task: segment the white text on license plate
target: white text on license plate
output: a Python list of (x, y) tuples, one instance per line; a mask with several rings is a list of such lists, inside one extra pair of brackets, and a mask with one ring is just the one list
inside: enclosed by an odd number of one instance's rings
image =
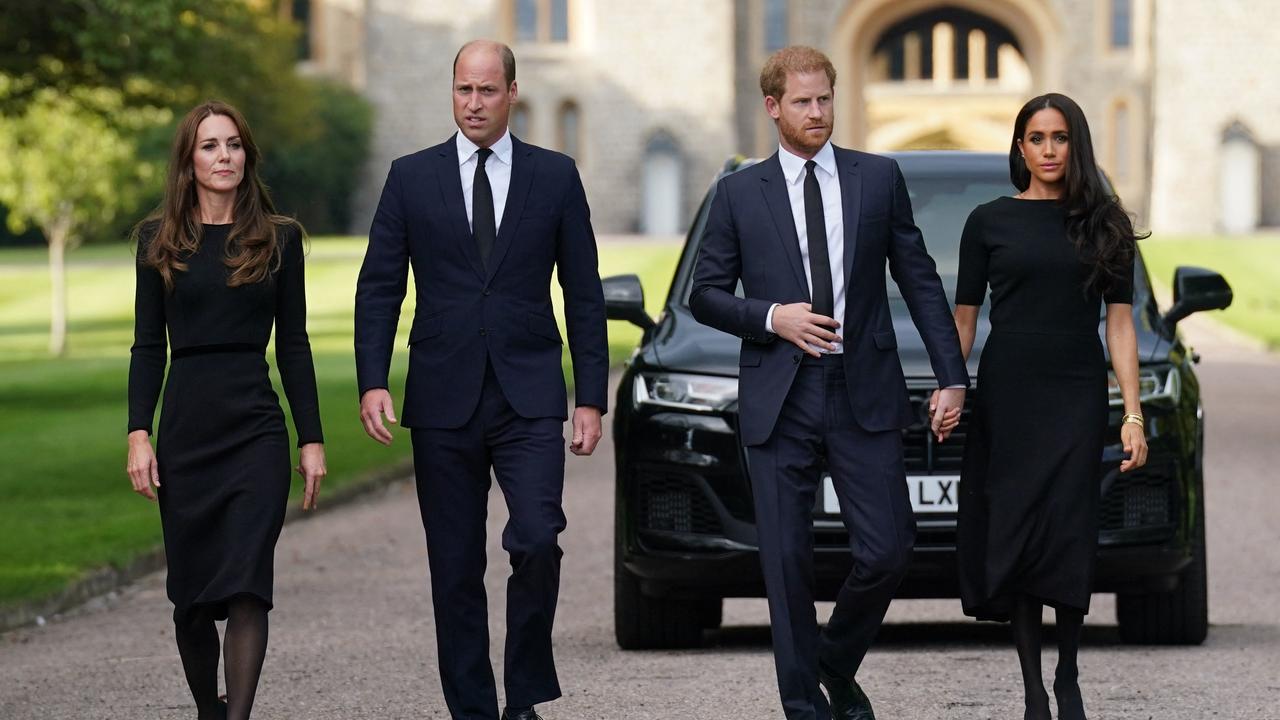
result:
[[(960, 476), (956, 475), (934, 475), (930, 476), (908, 475), (906, 479), (913, 512), (923, 514), (956, 512), (958, 505)], [(822, 508), (826, 514), (839, 514), (840, 510), (838, 498), (835, 492), (831, 475), (823, 475), (823, 495)]]

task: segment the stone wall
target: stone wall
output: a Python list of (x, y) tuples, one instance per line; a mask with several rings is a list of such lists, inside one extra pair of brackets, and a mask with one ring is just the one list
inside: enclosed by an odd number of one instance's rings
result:
[(1262, 220), (1274, 224), (1280, 221), (1280, 188), (1273, 165), (1280, 142), (1280, 84), (1274, 79), (1274, 68), (1280, 64), (1280, 47), (1274, 35), (1280, 24), (1280, 3), (1239, 0), (1218, 0), (1214, 2), (1158, 2), (1155, 17), (1155, 63), (1154, 120), (1151, 132), (1153, 149), (1152, 228), (1155, 232), (1209, 233), (1219, 229), (1219, 157), (1223, 131), (1236, 119), (1245, 124), (1264, 149)]

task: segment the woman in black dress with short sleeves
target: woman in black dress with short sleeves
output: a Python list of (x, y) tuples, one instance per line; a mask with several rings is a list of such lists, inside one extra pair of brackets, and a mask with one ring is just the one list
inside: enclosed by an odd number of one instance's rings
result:
[(1040, 669), (1040, 623), (1044, 604), (1056, 609), (1060, 652), (1054, 687), (1061, 720), (1084, 719), (1076, 659), (1083, 616), (1088, 612), (1097, 545), (1099, 480), (1108, 413), (1108, 385), (1105, 355), (1097, 333), (1101, 303), (1106, 302), (1106, 336), (1127, 413), (1121, 440), (1131, 455), (1121, 466), (1126, 472), (1145, 463), (1146, 446), (1138, 397), (1136, 337), (1131, 316), (1135, 233), (1123, 208), (1100, 184), (1085, 116), (1071, 99), (1053, 93), (1031, 100), (1017, 117), (1010, 159), (1013, 184), (1023, 191), (1016, 197), (1001, 197), (972, 211), (962, 234), (955, 317), (966, 357), (973, 345), (978, 309), (991, 288), (991, 332), (980, 361), (973, 417), (962, 470), (958, 548), (964, 612), (983, 620), (1012, 621), (1026, 689), (1026, 718), (1049, 718), (1049, 704)]
[[(267, 643), (267, 614), (272, 605), (274, 548), (283, 523), (290, 480), (289, 436), (264, 354), (274, 326), (277, 363), (292, 412), (300, 449), (299, 472), (305, 477), (304, 508), (313, 507), (325, 469), (314, 369), (306, 328), (301, 227), (276, 213), (257, 174), (258, 153), (243, 118), (231, 107), (215, 102), (196, 107), (182, 122), (175, 137), (164, 204), (139, 226), (135, 334), (129, 381), (129, 471), (135, 491), (159, 501), (178, 647), (200, 719), (249, 718)], [(219, 639), (214, 621), (228, 619), (224, 641), (227, 702), (218, 700)], [(164, 390), (156, 452), (149, 439), (163, 381)], [(164, 382), (167, 347), (170, 369)]]

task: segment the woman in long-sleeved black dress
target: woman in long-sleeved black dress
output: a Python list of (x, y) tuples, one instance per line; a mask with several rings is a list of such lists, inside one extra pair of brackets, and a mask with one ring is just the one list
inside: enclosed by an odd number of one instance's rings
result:
[(1108, 382), (1105, 356), (1097, 332), (1101, 304), (1106, 303), (1106, 340), (1126, 411), (1120, 439), (1130, 455), (1120, 466), (1124, 472), (1145, 464), (1147, 451), (1138, 390), (1138, 357), (1132, 314), (1132, 288), (1136, 236), (1126, 212), (1100, 182), (1086, 119), (1077, 105), (1067, 97), (1053, 93), (1032, 99), (1017, 116), (1010, 155), (1011, 179), (1021, 193), (984, 204), (972, 212), (963, 231), (956, 295), (956, 323), (966, 357), (973, 346), (978, 310), (991, 287), (991, 332), (981, 357), (973, 418), (962, 469), (958, 546), (963, 611), (982, 620), (1012, 621), (1026, 692), (1026, 718), (1049, 719), (1049, 702), (1040, 671), (1040, 630), (1043, 605), (1056, 608), (1060, 655), (1054, 685), (1060, 720), (1082, 720), (1085, 716), (1078, 681), (1077, 653), (1083, 617), (1088, 611), (1097, 545), (1099, 478), (1108, 417)]
[[(283, 523), (290, 480), (289, 436), (277, 397), (271, 386), (265, 352), (274, 325), (277, 366), (289, 401), (300, 448), (298, 471), (305, 478), (303, 509), (313, 508), (325, 466), (314, 370), (305, 321), (302, 231), (295, 221), (276, 214), (256, 171), (260, 157), (243, 117), (232, 107), (213, 101), (194, 108), (182, 122), (175, 136), (163, 204), (139, 226), (134, 341), (129, 379), (129, 472), (135, 491), (159, 502), (168, 569), (167, 585), (183, 667), (201, 720), (249, 718), (267, 645), (267, 615), (272, 605), (274, 547)], [(217, 675), (220, 645), (215, 623), (227, 619), (224, 643), (227, 701), (219, 701)], [(164, 383), (157, 449), (150, 442), (153, 416)], [(167, 382), (163, 381), (167, 353), (170, 359)]]

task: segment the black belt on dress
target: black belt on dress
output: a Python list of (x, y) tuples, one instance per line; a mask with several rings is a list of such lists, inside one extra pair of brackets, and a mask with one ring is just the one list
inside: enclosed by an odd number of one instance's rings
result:
[(253, 353), (264, 355), (266, 351), (265, 347), (250, 343), (223, 343), (225, 344), (203, 345), (180, 348), (175, 348), (171, 353), (172, 359), (176, 360), (194, 356), (225, 353)]

